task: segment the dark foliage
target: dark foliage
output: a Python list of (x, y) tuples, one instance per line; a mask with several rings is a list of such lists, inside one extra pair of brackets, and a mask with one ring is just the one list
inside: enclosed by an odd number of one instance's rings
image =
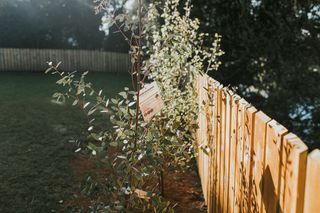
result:
[(244, 96), (256, 106), (261, 109), (301, 137), (312, 147), (320, 147), (320, 83), (320, 69), (319, 65), (320, 53), (320, 3), (315, 0), (306, 1), (276, 0), (243, 0), (239, 1), (223, 0), (193, 0), (194, 9), (193, 15), (200, 18), (202, 25), (202, 31), (212, 33), (217, 32), (222, 35), (222, 48), (226, 53), (223, 58), (223, 67), (214, 77), (221, 81), (226, 85), (235, 86), (240, 94)]

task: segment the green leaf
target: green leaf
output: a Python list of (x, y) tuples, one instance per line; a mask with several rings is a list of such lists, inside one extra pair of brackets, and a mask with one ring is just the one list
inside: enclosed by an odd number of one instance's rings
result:
[(98, 148), (98, 147), (91, 143), (90, 142), (87, 146), (88, 149), (93, 150), (97, 150)]
[(90, 136), (94, 139), (98, 141), (99, 141), (100, 136), (99, 135), (95, 133), (91, 133)]
[(57, 70), (59, 66), (60, 66), (62, 62), (61, 61), (59, 62), (58, 63), (55, 67)]
[(116, 205), (118, 206), (115, 206), (115, 209), (119, 211), (123, 210), (124, 208), (124, 207), (120, 205)]
[(116, 99), (112, 98), (111, 101), (113, 104), (118, 104), (118, 101)]
[(45, 70), (45, 74), (49, 73), (52, 69), (52, 67), (49, 68)]
[(87, 115), (89, 116), (93, 114), (93, 113), (98, 109), (94, 108), (90, 110)]
[(108, 144), (113, 147), (117, 147), (118, 145), (118, 143), (116, 142), (112, 142)]
[(123, 97), (125, 99), (127, 99), (127, 93), (125, 92), (120, 92), (119, 95)]
[(84, 104), (83, 109), (84, 109), (91, 104), (89, 103), (91, 102), (86, 102), (88, 103)]
[(74, 106), (78, 104), (78, 100), (76, 100), (71, 104)]

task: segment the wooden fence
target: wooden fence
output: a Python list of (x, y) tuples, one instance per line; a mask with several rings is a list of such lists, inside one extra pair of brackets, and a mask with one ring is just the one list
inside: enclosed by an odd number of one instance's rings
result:
[(0, 71), (44, 71), (48, 66), (46, 62), (50, 62), (51, 61), (55, 64), (61, 61), (62, 63), (60, 69), (66, 71), (75, 71), (73, 70), (83, 71), (112, 72), (127, 72), (129, 68), (129, 58), (128, 54), (109, 52), (96, 51), (80, 50), (64, 50), (42, 49), (20, 49), (4, 48), (0, 48)]
[(269, 213), (280, 212), (298, 212), (313, 213), (320, 212), (320, 150), (315, 150), (309, 154), (307, 146), (293, 133), (289, 133), (287, 129), (251, 105), (243, 99), (208, 76), (200, 76), (198, 82), (199, 104), (201, 108), (198, 120), (199, 124), (196, 141), (199, 148), (199, 154), (197, 158), (199, 172), (205, 199), (208, 207), (208, 212), (231, 212), (265, 212)]

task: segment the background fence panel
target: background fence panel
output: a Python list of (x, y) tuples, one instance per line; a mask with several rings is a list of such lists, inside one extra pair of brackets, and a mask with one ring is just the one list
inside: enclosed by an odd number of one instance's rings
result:
[(65, 50), (43, 49), (22, 49), (4, 48), (0, 48), (0, 71), (44, 71), (48, 67), (47, 62), (51, 61), (55, 64), (61, 61), (60, 69), (66, 71), (75, 71), (73, 70), (81, 71), (110, 72), (127, 72), (130, 67), (129, 54), (120, 53), (96, 51), (82, 50)]

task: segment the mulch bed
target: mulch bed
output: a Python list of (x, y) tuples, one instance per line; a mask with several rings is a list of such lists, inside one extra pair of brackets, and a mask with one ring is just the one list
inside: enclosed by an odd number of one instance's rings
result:
[[(172, 202), (177, 204), (176, 208), (176, 212), (191, 213), (198, 213), (206, 211), (199, 179), (195, 171), (189, 172), (174, 172), (170, 171), (164, 173), (164, 198)], [(90, 156), (83, 154), (78, 154), (75, 158), (71, 160), (70, 164), (73, 171), (75, 181), (78, 187), (76, 190), (78, 191), (72, 199), (64, 201), (63, 207), (61, 210), (61, 212), (69, 211), (67, 212), (88, 212), (89, 210), (88, 206), (90, 206), (92, 199), (97, 199), (102, 200), (98, 196), (97, 198), (86, 196), (80, 193), (80, 185), (83, 180), (90, 174), (95, 174), (96, 177), (101, 178), (105, 177), (109, 174), (103, 168), (99, 168), (96, 164), (95, 159)]]

